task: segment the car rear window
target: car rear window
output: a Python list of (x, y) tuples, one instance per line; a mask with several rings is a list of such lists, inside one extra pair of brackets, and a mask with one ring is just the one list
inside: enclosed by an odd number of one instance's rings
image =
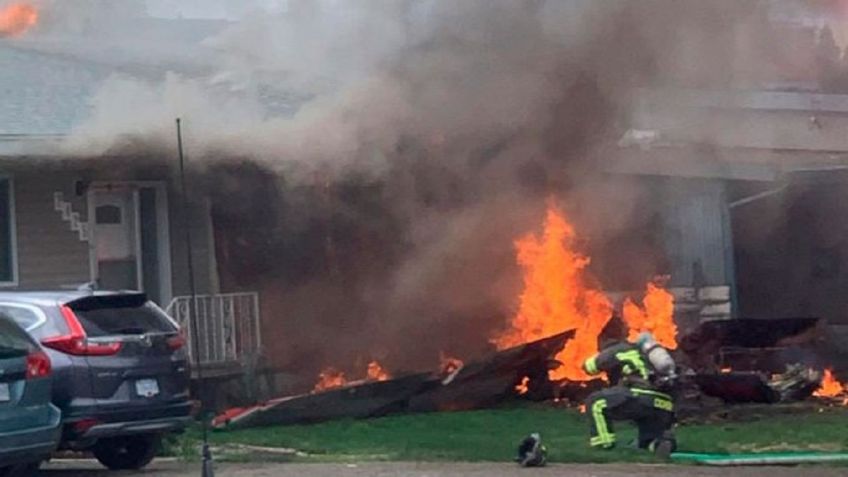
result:
[(8, 305), (0, 305), (0, 314), (11, 318), (21, 327), (28, 331), (46, 321), (35, 309), (29, 307)]
[(26, 332), (19, 327), (10, 317), (0, 316), (0, 359), (8, 358), (26, 355), (35, 347), (31, 339)]
[(119, 297), (99, 297), (71, 303), (68, 305), (74, 312), (88, 337), (99, 337), (121, 335), (129, 335), (151, 333), (171, 333), (178, 330), (166, 314), (152, 302), (135, 298)]

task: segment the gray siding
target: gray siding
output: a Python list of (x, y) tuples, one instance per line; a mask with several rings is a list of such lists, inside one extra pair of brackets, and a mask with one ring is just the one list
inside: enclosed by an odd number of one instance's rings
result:
[(718, 180), (701, 180), (671, 179), (665, 183), (662, 195), (663, 237), (667, 256), (671, 264), (671, 282), (673, 286), (706, 286), (727, 285), (731, 283), (732, 271), (732, 249), (724, 183)]
[(61, 213), (54, 210), (54, 192), (62, 192), (66, 200), (73, 202), (73, 210), (80, 213), (84, 219), (86, 215), (86, 204), (84, 198), (74, 196), (73, 180), (67, 176), (50, 173), (13, 175), (15, 198), (18, 257), (18, 269), (19, 287), (25, 289), (54, 288), (79, 285), (90, 281), (89, 248), (88, 243), (80, 240), (78, 234), (70, 229), (69, 223), (62, 220)]
[[(73, 210), (80, 213), (82, 220), (87, 219), (87, 197), (75, 195), (74, 184), (81, 174), (97, 177), (92, 173), (85, 174), (78, 171), (53, 169), (48, 172), (37, 173), (32, 171), (8, 172), (14, 183), (17, 249), (18, 289), (50, 289), (79, 286), (90, 281), (89, 243), (80, 240), (78, 235), (54, 208), (54, 193), (61, 192), (65, 200), (73, 203)], [(198, 293), (205, 294), (219, 292), (212, 225), (208, 202), (204, 197), (192, 201), (190, 222), (193, 234), (195, 275)], [(170, 186), (168, 192), (172, 287), (174, 296), (189, 294), (188, 274), (186, 261), (185, 230), (178, 192)]]

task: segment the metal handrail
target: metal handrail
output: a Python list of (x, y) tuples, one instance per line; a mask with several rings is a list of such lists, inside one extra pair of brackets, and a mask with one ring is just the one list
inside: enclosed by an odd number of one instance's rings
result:
[(176, 296), (165, 310), (183, 328), (188, 344), (188, 350), (191, 361), (196, 364), (199, 360), (203, 364), (223, 364), (242, 361), (250, 358), (258, 353), (261, 347), (261, 337), (259, 295), (255, 292), (240, 293), (210, 294), (195, 296), (194, 305), (197, 315), (198, 335), (201, 342), (197, 347), (192, 341), (193, 334), (191, 315), (192, 298), (188, 296)]

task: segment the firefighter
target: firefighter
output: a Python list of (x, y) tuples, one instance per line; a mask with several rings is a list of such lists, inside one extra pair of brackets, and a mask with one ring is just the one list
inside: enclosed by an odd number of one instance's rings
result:
[(599, 448), (613, 448), (616, 442), (612, 420), (632, 420), (638, 427), (638, 447), (650, 450), (664, 459), (677, 447), (671, 430), (675, 420), (673, 399), (670, 392), (676, 378), (676, 366), (668, 351), (657, 343), (650, 333), (642, 333), (635, 344), (623, 342), (609, 347), (584, 362), (584, 370), (592, 376), (606, 371), (611, 386), (590, 395), (586, 402), (586, 410), (590, 417), (590, 445)]

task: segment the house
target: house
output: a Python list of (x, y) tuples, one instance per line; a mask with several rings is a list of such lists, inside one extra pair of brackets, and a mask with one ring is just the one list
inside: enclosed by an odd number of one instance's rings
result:
[(665, 254), (669, 257), (671, 286), (693, 289), (726, 289), (727, 302), (717, 314), (715, 307), (703, 306), (700, 319), (742, 317), (758, 318), (811, 316), (824, 318), (833, 333), (848, 334), (848, 300), (842, 290), (848, 285), (848, 233), (841, 219), (846, 212), (846, 186), (848, 166), (848, 144), (844, 132), (848, 124), (848, 93), (841, 85), (845, 70), (831, 70), (822, 58), (795, 52), (840, 51), (845, 45), (835, 45), (830, 32), (845, 32), (845, 24), (838, 16), (829, 18), (818, 12), (806, 17), (780, 14), (790, 4), (801, 9), (799, 2), (772, 2), (774, 27), (786, 33), (782, 38), (801, 41), (804, 45), (783, 44), (788, 56), (780, 57), (780, 50), (768, 58), (778, 58), (775, 67), (787, 66), (786, 58), (808, 61), (807, 69), (791, 70), (789, 75), (746, 76), (746, 71), (731, 70), (729, 82), (712, 88), (697, 88), (685, 85), (637, 90), (628, 127), (604, 168), (613, 173), (649, 177), (657, 181), (656, 199), (661, 211)]
[[(256, 293), (226, 294), (219, 284), (209, 198), (200, 191), (190, 194), (184, 211), (179, 183), (176, 151), (148, 150), (132, 155), (89, 157), (71, 156), (55, 146), (88, 115), (92, 95), (107, 77), (117, 71), (127, 75), (161, 76), (169, 66), (148, 65), (129, 55), (127, 63), (113, 64), (95, 54), (87, 57), (49, 47), (50, 41), (0, 41), (0, 86), (5, 96), (0, 111), (0, 287), (19, 290), (73, 288), (94, 284), (97, 288), (141, 290), (182, 323), (190, 340), (194, 335), (189, 322), (190, 285), (186, 234), (192, 236), (194, 277), (196, 285), (200, 343), (195, 358), (218, 370), (237, 369), (261, 349), (258, 300)], [(160, 35), (194, 33), (200, 39), (222, 25), (218, 22), (149, 20)]]

